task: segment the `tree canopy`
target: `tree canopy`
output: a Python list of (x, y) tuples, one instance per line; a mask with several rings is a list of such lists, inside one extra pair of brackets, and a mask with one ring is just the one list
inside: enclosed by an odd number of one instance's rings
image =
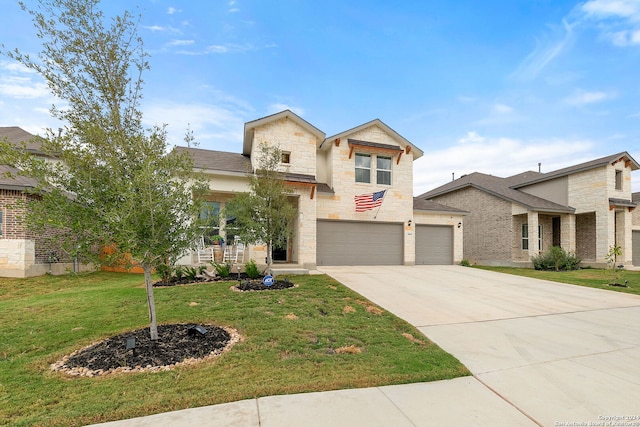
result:
[(279, 169), (282, 153), (278, 147), (262, 142), (258, 148), (258, 161), (255, 173), (249, 176), (249, 183), (250, 191), (237, 194), (227, 205), (227, 214), (236, 218), (235, 222), (240, 238), (247, 243), (262, 243), (267, 245), (267, 272), (271, 269), (273, 248), (285, 246), (292, 233), (291, 225), (296, 214), (296, 210), (290, 199), (292, 191), (285, 183), (283, 174)]
[[(38, 36), (42, 41), (42, 49), (35, 58), (15, 50), (6, 50), (2, 45), (2, 53), (40, 74), (60, 103), (51, 107), (51, 114), (62, 122), (59, 130), (47, 129), (42, 141), (42, 149), (50, 159), (37, 158), (22, 150), (3, 144), (0, 162), (15, 166), (40, 183), (34, 191), (41, 200), (30, 205), (25, 218), (28, 227), (36, 232), (53, 229), (57, 230), (53, 236), (59, 247), (69, 254), (99, 263), (107, 262), (100, 250), (108, 246), (112, 252), (111, 258), (123, 258), (145, 270), (152, 339), (158, 339), (151, 276), (152, 268), (160, 262), (176, 259), (193, 246), (199, 233), (198, 215), (201, 209), (201, 194), (207, 188), (203, 176), (194, 173), (193, 160), (188, 153), (179, 153), (168, 146), (164, 125), (144, 128), (140, 103), (143, 85), (142, 75), (149, 67), (142, 40), (137, 34), (137, 19), (128, 11), (109, 19), (99, 9), (99, 0), (39, 0), (33, 9), (21, 2), (22, 8), (31, 15)], [(193, 141), (191, 134), (187, 133), (187, 142)]]

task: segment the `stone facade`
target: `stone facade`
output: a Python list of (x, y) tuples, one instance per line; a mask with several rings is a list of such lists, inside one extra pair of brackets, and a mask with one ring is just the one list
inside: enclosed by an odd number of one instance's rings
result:
[[(261, 119), (246, 123), (243, 153), (249, 157), (254, 170), (260, 163), (260, 145), (264, 143), (277, 146), (289, 156), (289, 163), (280, 165), (284, 174), (302, 176), (303, 179), (288, 179), (293, 191), (292, 198), (298, 212), (294, 224), (294, 232), (288, 250), (288, 262), (310, 269), (315, 268), (317, 252), (317, 220), (334, 220), (373, 223), (402, 223), (404, 231), (403, 263), (409, 265), (415, 264), (415, 237), (410, 222), (427, 224), (456, 225), (462, 222), (463, 214), (440, 215), (421, 211), (414, 217), (413, 202), (413, 161), (423, 153), (377, 119), (373, 121), (328, 139), (318, 130), (290, 111), (286, 111)], [(232, 177), (222, 171), (210, 170), (211, 176), (210, 190), (212, 199), (222, 204), (237, 191), (246, 191), (246, 177), (236, 174)], [(361, 212), (355, 212), (355, 196), (377, 192), (387, 190), (380, 208)], [(371, 183), (355, 182), (355, 158), (357, 153), (370, 154), (372, 159)], [(391, 158), (391, 185), (376, 184), (375, 161), (377, 154)], [(454, 230), (455, 260), (462, 260), (462, 228)], [(266, 257), (266, 247), (258, 245), (249, 249), (248, 256), (259, 263)], [(349, 140), (366, 142), (356, 146), (350, 144)]]

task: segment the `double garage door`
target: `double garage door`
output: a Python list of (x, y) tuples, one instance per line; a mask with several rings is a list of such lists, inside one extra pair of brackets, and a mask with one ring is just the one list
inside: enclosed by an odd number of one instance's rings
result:
[[(404, 261), (404, 223), (359, 222), (319, 220), (317, 224), (317, 265), (402, 265)], [(449, 226), (437, 226), (417, 225), (415, 229), (416, 233), (416, 264), (453, 264), (453, 228)]]

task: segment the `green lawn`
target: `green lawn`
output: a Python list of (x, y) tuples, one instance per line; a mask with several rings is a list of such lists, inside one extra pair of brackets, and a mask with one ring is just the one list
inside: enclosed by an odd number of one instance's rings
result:
[(572, 271), (542, 271), (526, 268), (474, 266), (477, 268), (499, 272), (529, 277), (571, 284), (634, 294), (640, 295), (640, 271), (619, 270), (619, 274), (617, 283), (623, 283), (627, 281), (627, 287), (609, 286), (608, 284), (612, 282), (613, 274), (612, 270), (596, 269), (584, 269)]
[[(230, 291), (231, 281), (155, 289), (159, 321), (163, 323), (210, 323), (235, 328), (245, 338), (228, 352), (211, 361), (162, 373), (119, 374), (95, 378), (69, 378), (48, 368), (50, 364), (81, 347), (122, 332), (147, 326), (147, 308), (142, 276), (116, 273), (96, 273), (82, 276), (49, 276), (27, 279), (0, 279), (0, 425), (24, 426), (29, 425), (83, 425), (262, 396), (448, 379), (469, 374), (463, 365), (423, 337), (415, 328), (326, 276), (298, 276), (291, 279), (300, 287), (279, 291), (238, 293)], [(353, 345), (362, 351), (357, 354), (339, 354), (333, 350)]]

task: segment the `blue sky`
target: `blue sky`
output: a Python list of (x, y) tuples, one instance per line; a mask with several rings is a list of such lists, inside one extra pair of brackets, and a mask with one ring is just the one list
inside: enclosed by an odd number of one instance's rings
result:
[[(289, 108), (330, 136), (378, 118), (426, 152), (414, 165), (414, 194), (420, 194), (463, 174), (476, 171), (503, 176), (540, 168), (544, 172), (626, 150), (640, 162), (640, 0), (590, 0), (581, 2), (556, 0), (354, 1), (243, 0), (221, 1), (107, 0), (101, 6), (109, 15), (126, 9), (143, 14), (139, 31), (151, 56), (151, 69), (145, 76), (143, 111), (148, 124), (168, 123), (170, 143), (180, 144), (189, 123), (201, 148), (241, 152), (243, 123)], [(47, 114), (53, 101), (40, 77), (0, 56), (0, 126), (20, 126), (33, 133), (41, 133), (44, 126), (59, 127)], [(0, 44), (35, 54), (40, 46), (28, 15), (14, 2), (4, 1), (0, 24)], [(640, 172), (634, 172), (634, 191), (640, 191)]]

